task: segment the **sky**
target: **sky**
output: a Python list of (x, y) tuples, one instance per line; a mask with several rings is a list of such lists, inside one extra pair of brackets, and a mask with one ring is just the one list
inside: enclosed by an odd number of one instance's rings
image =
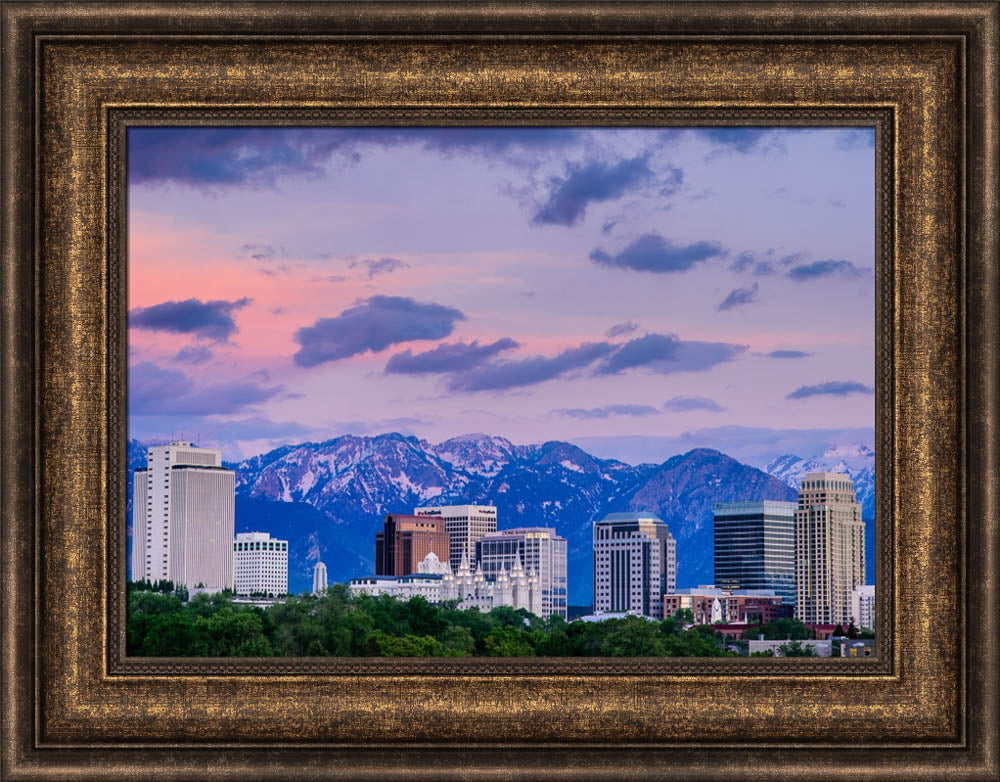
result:
[(283, 444), (394, 431), (437, 442), (466, 433), (498, 434), (518, 444), (564, 439), (624, 461), (656, 461), (703, 444), (754, 463), (787, 452), (809, 457), (840, 441), (874, 444), (874, 130), (866, 128), (169, 128), (129, 130), (129, 435), (147, 441), (184, 437), (241, 459)]

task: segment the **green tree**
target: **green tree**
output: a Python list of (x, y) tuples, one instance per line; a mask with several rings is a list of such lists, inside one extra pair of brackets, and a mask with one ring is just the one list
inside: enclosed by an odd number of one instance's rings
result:
[(663, 656), (666, 649), (663, 636), (658, 623), (650, 622), (645, 617), (629, 616), (621, 620), (608, 634), (602, 643), (601, 650), (603, 655), (616, 657), (625, 656)]
[(818, 655), (813, 646), (809, 645), (804, 645), (799, 641), (795, 640), (779, 645), (778, 650), (780, 656), (789, 657), (817, 657)]
[(535, 650), (531, 645), (525, 632), (510, 626), (501, 626), (494, 629), (484, 641), (484, 651), (487, 656), (510, 657), (520, 657), (535, 656)]

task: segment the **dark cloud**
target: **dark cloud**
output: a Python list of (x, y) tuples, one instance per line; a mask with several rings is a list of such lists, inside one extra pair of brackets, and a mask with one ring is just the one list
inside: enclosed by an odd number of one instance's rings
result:
[(567, 372), (585, 367), (606, 356), (615, 349), (614, 345), (604, 342), (594, 343), (585, 343), (577, 347), (566, 350), (553, 357), (536, 357), (485, 364), (471, 370), (454, 375), (447, 385), (453, 391), (501, 390), (536, 384), (553, 379)]
[(360, 261), (353, 261), (349, 264), (349, 268), (354, 268), (359, 265), (363, 265), (367, 268), (368, 278), (370, 280), (379, 275), (385, 273), (390, 273), (398, 269), (409, 268), (409, 265), (403, 261), (398, 259), (386, 257), (379, 259), (367, 259)]
[(672, 412), (686, 412), (696, 410), (706, 410), (712, 412), (721, 412), (726, 410), (711, 399), (703, 397), (691, 397), (677, 396), (669, 400), (664, 404), (664, 408)]
[(251, 379), (221, 382), (198, 387), (187, 374), (179, 370), (165, 369), (150, 362), (143, 362), (130, 368), (129, 374), (128, 397), (130, 415), (207, 415), (235, 413), (249, 406), (269, 400), (284, 390), (281, 386), (264, 386)]
[(660, 411), (651, 406), (631, 404), (615, 404), (591, 409), (575, 408), (559, 409), (552, 411), (557, 414), (580, 419), (605, 419), (611, 416), (637, 416), (657, 415)]
[(414, 354), (409, 350), (393, 355), (388, 361), (385, 369), (386, 373), (410, 374), (455, 372), (472, 369), (502, 351), (517, 348), (520, 344), (509, 338), (503, 338), (492, 343), (481, 345), (476, 340), (469, 344), (464, 343), (442, 344), (429, 351)]
[(225, 341), (238, 330), (232, 316), (233, 312), (246, 306), (253, 300), (249, 298), (242, 298), (235, 301), (210, 301), (204, 302), (194, 298), (183, 301), (170, 301), (144, 308), (135, 308), (129, 312), (129, 326), (135, 328), (176, 333), (194, 334), (198, 338)]
[(638, 329), (638, 324), (633, 321), (628, 321), (624, 323), (616, 324), (609, 328), (605, 334), (606, 338), (613, 338), (626, 335), (635, 331)]
[(755, 302), (758, 298), (759, 287), (756, 281), (750, 287), (744, 288), (737, 288), (730, 292), (728, 296), (718, 306), (718, 311), (723, 311)]
[(812, 386), (803, 386), (788, 394), (786, 399), (801, 399), (813, 396), (822, 395), (845, 396), (852, 393), (874, 394), (874, 388), (855, 381), (829, 381)]
[(803, 257), (803, 253), (793, 253), (780, 256), (772, 249), (761, 255), (750, 252), (742, 252), (734, 259), (730, 266), (731, 270), (738, 273), (749, 271), (755, 276), (766, 276), (777, 273), (779, 265), (785, 267), (798, 263)]
[(574, 225), (582, 219), (588, 204), (618, 198), (630, 189), (639, 186), (652, 176), (648, 163), (648, 156), (640, 156), (611, 165), (596, 162), (583, 165), (577, 164), (569, 165), (565, 178), (556, 178), (551, 181), (552, 190), (547, 201), (535, 215), (533, 221), (538, 224)]
[(338, 152), (353, 156), (364, 145), (385, 146), (410, 143), (445, 153), (458, 152), (491, 156), (550, 149), (563, 150), (569, 145), (580, 143), (586, 132), (571, 128), (331, 128), (137, 127), (128, 131), (128, 155), (129, 181), (133, 184), (173, 182), (202, 187), (271, 185), (278, 176), (295, 173), (319, 173), (325, 162)]
[(457, 321), (465, 320), (465, 315), (457, 309), (433, 303), (421, 303), (409, 298), (378, 295), (372, 297), (334, 317), (320, 319), (312, 326), (300, 328), (293, 337), (302, 346), (293, 356), (296, 365), (309, 368), (325, 362), (338, 360), (369, 351), (377, 352), (395, 344), (416, 340), (432, 340), (445, 338), (451, 334)]
[(598, 370), (598, 374), (615, 374), (631, 368), (644, 367), (661, 374), (669, 374), (685, 371), (702, 371), (724, 362), (734, 359), (746, 350), (747, 346), (727, 343), (694, 341), (682, 341), (675, 335), (650, 334), (625, 343), (604, 361)]
[(200, 364), (205, 362), (210, 359), (213, 355), (212, 351), (207, 347), (203, 346), (186, 346), (179, 351), (174, 357), (174, 361), (191, 364)]
[(766, 140), (775, 139), (779, 131), (771, 128), (736, 127), (720, 127), (716, 128), (703, 128), (693, 129), (695, 133), (708, 141), (714, 146), (727, 150), (745, 153), (755, 150)]
[(650, 233), (641, 236), (616, 255), (612, 256), (599, 247), (590, 253), (590, 259), (601, 265), (647, 272), (667, 273), (687, 270), (699, 262), (724, 254), (724, 248), (713, 242), (701, 241), (687, 245), (676, 245), (655, 233)]
[(783, 359), (795, 359), (809, 357), (813, 354), (807, 352), (795, 350), (775, 350), (765, 355), (770, 358)]
[(792, 268), (788, 271), (788, 277), (796, 282), (829, 277), (838, 277), (850, 279), (855, 279), (864, 275), (869, 270), (857, 267), (852, 263), (846, 260), (827, 259), (799, 265)]

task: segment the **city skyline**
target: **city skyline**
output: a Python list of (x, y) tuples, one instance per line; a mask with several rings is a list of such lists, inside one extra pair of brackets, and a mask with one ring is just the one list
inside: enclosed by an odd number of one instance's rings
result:
[(161, 441), (180, 431), (239, 459), (281, 444), (395, 430), (437, 442), (469, 431), (500, 435), (518, 444), (561, 438), (634, 463), (643, 447), (654, 451), (728, 437), (739, 447), (760, 448), (762, 442), (836, 443), (835, 431), (870, 445), (874, 419), (874, 133), (859, 129), (213, 129), (139, 128), (129, 135), (130, 436)]

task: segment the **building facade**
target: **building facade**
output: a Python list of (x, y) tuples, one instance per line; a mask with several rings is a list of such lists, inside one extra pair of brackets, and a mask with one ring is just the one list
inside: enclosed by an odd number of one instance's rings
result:
[(475, 556), (475, 544), (480, 538), (497, 530), (497, 507), (485, 505), (460, 505), (458, 506), (437, 506), (419, 507), (414, 510), (414, 516), (441, 518), (445, 523), (445, 530), (449, 537), (449, 554), (448, 559), (451, 570), (456, 572), (461, 563), (463, 555), (473, 560)]
[(397, 514), (390, 514), (385, 516), (383, 531), (376, 534), (375, 551), (375, 575), (390, 575), (401, 576), (415, 573), (417, 565), (432, 551), (439, 557), (448, 558), (450, 553), (449, 536), (445, 529), (445, 522), (442, 518)]
[(457, 572), (452, 573), (450, 569), (442, 576), (442, 600), (455, 600), (462, 609), (476, 608), (485, 613), (499, 606), (509, 606), (516, 610), (524, 609), (537, 616), (542, 616), (542, 591), (536, 571), (526, 571), (518, 558), (510, 570), (500, 569), (494, 581), (488, 581), (480, 565), (473, 570), (467, 557), (463, 557)]
[(830, 623), (848, 625), (851, 617), (851, 594), (856, 587), (865, 584), (865, 544), (861, 505), (857, 502), (851, 478), (844, 473), (809, 473), (802, 480), (796, 512), (796, 564), (797, 574), (796, 617), (806, 623)]
[(313, 578), (313, 582), (312, 595), (320, 595), (325, 593), (328, 587), (327, 570), (326, 566), (322, 561), (318, 561), (314, 567)]
[(147, 451), (147, 467), (135, 471), (133, 478), (133, 539), (130, 576), (134, 580), (172, 580), (176, 586), (194, 587), (201, 584), (210, 589), (225, 589), (234, 587), (233, 545), (235, 522), (235, 473), (222, 466), (221, 450), (198, 448), (189, 442), (173, 441), (167, 445), (150, 447)]
[(694, 624), (741, 623), (769, 622), (782, 616), (790, 616), (790, 607), (784, 606), (782, 598), (771, 591), (736, 590), (730, 591), (711, 586), (700, 586), (696, 588), (680, 589), (664, 595), (664, 617), (669, 618), (679, 610), (687, 609), (692, 611)]
[(261, 532), (238, 533), (233, 546), (235, 591), (238, 596), (278, 596), (288, 594), (288, 541), (271, 538), (269, 533)]
[(378, 576), (352, 579), (349, 583), (349, 588), (352, 596), (367, 594), (372, 596), (389, 595), (401, 600), (407, 600), (419, 596), (432, 603), (439, 603), (442, 599), (442, 576), (435, 574), (415, 574), (398, 577), (394, 576)]
[(666, 524), (652, 513), (614, 513), (593, 524), (594, 567), (594, 614), (632, 611), (659, 619), (663, 619), (663, 595), (676, 591), (676, 543)]
[(557, 535), (554, 528), (540, 527), (525, 527), (498, 531), (482, 537), (476, 542), (475, 559), (487, 582), (495, 582), (502, 573), (509, 575), (519, 564), (526, 573), (536, 573), (541, 591), (541, 616), (557, 615), (567, 618), (567, 542), (564, 537)]
[(859, 585), (852, 591), (851, 600), (851, 619), (858, 628), (874, 629), (876, 620), (876, 592), (875, 585)]
[(794, 605), (796, 596), (795, 545), (795, 521), (796, 503), (765, 500), (718, 503), (714, 504), (714, 578), (716, 587), (728, 590), (760, 590), (771, 591), (780, 596), (785, 604)]

